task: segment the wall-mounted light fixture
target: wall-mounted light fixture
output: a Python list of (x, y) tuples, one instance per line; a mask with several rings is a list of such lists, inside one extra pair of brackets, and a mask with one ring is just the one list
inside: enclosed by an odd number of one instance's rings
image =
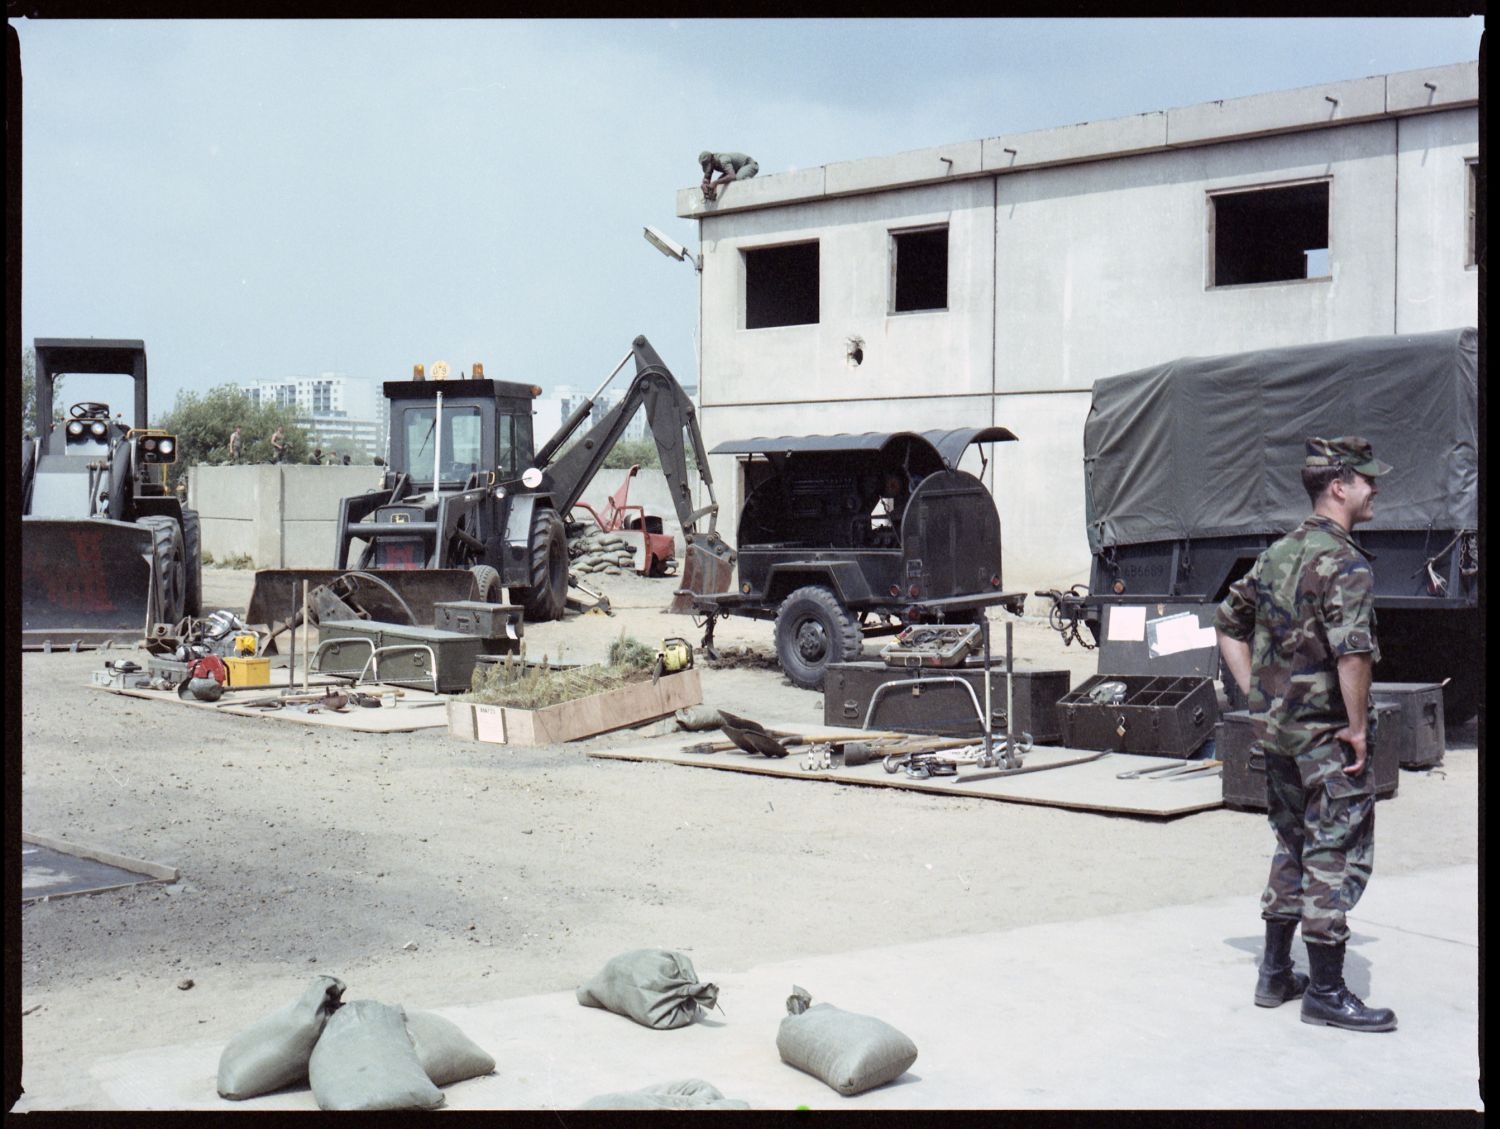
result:
[(663, 254), (681, 261), (690, 262), (696, 270), (701, 271), (702, 265), (701, 255), (694, 255), (684, 246), (649, 224), (643, 227), (643, 237)]

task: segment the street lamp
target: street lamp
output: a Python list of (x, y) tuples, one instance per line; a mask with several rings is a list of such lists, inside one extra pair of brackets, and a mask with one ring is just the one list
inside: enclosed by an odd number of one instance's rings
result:
[(686, 262), (691, 262), (695, 270), (702, 272), (702, 261), (700, 255), (694, 255), (684, 246), (652, 226), (646, 225), (643, 229), (643, 237), (664, 255)]

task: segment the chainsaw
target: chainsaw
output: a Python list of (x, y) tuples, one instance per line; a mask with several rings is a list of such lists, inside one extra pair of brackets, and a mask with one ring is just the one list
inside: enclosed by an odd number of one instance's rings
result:
[(676, 673), (692, 668), (694, 661), (694, 653), (691, 644), (681, 637), (670, 637), (663, 640), (662, 644), (655, 657), (652, 670), (652, 681), (654, 685), (663, 674)]

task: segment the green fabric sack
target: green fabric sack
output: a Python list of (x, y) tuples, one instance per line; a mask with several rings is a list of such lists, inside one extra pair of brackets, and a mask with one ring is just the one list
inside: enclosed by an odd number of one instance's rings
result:
[(221, 1054), (217, 1074), (217, 1091), (223, 1098), (242, 1100), (282, 1088), (307, 1079), (309, 1058), (329, 1017), (338, 1009), (345, 984), (332, 976), (319, 976), (296, 1000), (252, 1025), (230, 1041)]
[(403, 1008), (370, 1000), (359, 1000), (347, 1004), (329, 1019), (310, 1056), (308, 1070), (312, 1091), (320, 1109), (354, 1111), (432, 1109), (444, 1103), (443, 1095), (424, 1072), (406, 1028), (406, 1017)]
[(658, 1084), (635, 1091), (607, 1093), (589, 1099), (577, 1108), (584, 1110), (624, 1109), (632, 1110), (725, 1109), (750, 1109), (748, 1102), (724, 1097), (719, 1090), (707, 1082), (697, 1079), (688, 1079)]
[(576, 993), (579, 1004), (609, 1010), (628, 1017), (645, 1026), (658, 1029), (678, 1028), (693, 1022), (701, 1008), (707, 1010), (717, 1005), (718, 989), (715, 985), (699, 983), (690, 960), (680, 952), (657, 949), (640, 949), (623, 953), (611, 959), (598, 974), (578, 989)]
[(439, 1087), (492, 1072), (496, 1066), (494, 1058), (466, 1036), (458, 1026), (433, 1012), (410, 1011), (406, 1015), (406, 1028), (423, 1071), (435, 1086)]
[(852, 1096), (893, 1080), (910, 1068), (917, 1058), (917, 1048), (907, 1036), (878, 1018), (846, 1011), (825, 1003), (811, 1006), (811, 996), (796, 985), (787, 1001), (788, 1015), (780, 1022), (776, 1046), (783, 1061), (817, 1077), (844, 1096)]

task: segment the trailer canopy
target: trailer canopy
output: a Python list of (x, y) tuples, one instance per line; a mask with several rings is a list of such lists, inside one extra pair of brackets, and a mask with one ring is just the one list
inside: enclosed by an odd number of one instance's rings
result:
[(1187, 358), (1096, 381), (1084, 431), (1085, 503), (1091, 552), (1112, 546), (1188, 538), (1283, 533), (1298, 524), (1310, 509), (1300, 478), (1306, 436), (1363, 435), (1393, 471), (1381, 478), (1375, 519), (1360, 528), (1374, 530), (1477, 528), (1477, 333), (1472, 327), (1421, 334), (1369, 337), (1203, 358)]

